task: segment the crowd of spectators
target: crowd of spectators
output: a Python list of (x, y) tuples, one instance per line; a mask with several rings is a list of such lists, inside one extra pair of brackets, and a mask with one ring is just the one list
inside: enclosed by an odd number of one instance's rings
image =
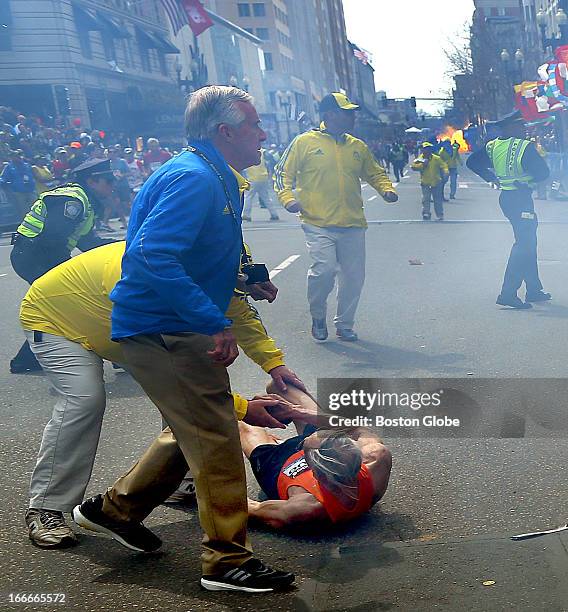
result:
[(38, 116), (26, 116), (8, 107), (0, 106), (0, 188), (22, 219), (39, 194), (71, 180), (73, 169), (86, 161), (94, 159), (109, 159), (117, 180), (112, 200), (106, 203), (104, 217), (100, 221), (100, 229), (110, 230), (109, 219), (114, 215), (125, 225), (133, 197), (139, 190), (146, 178), (158, 167), (173, 155), (168, 150), (161, 147), (157, 138), (148, 138), (145, 151), (141, 138), (132, 144), (124, 134), (110, 135), (101, 130), (95, 129), (86, 132), (82, 127), (79, 119), (74, 120), (71, 125), (62, 125), (47, 126)]

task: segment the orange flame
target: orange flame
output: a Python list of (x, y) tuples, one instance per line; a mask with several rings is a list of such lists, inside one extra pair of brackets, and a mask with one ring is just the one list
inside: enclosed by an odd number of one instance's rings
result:
[(444, 131), (437, 135), (439, 141), (449, 140), (452, 144), (456, 142), (460, 145), (459, 151), (462, 153), (465, 153), (469, 151), (469, 147), (467, 143), (464, 138), (463, 130), (459, 129), (459, 130), (449, 125), (445, 127)]

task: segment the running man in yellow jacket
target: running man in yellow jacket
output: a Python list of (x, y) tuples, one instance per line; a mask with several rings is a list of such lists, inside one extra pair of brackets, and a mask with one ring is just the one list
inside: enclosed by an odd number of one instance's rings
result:
[(422, 216), (423, 220), (430, 220), (431, 216), (431, 200), (434, 200), (434, 207), (437, 218), (440, 222), (444, 220), (443, 196), (443, 188), (449, 174), (448, 166), (439, 156), (433, 153), (434, 147), (430, 142), (424, 142), (421, 148), (421, 153), (411, 165), (412, 170), (420, 172), (421, 178), (422, 200)]
[(365, 143), (350, 135), (354, 127), (356, 106), (342, 93), (331, 93), (322, 98), (320, 111), (323, 121), (319, 129), (314, 129), (295, 138), (284, 153), (275, 170), (275, 189), (282, 205), (291, 213), (299, 212), (309, 254), (312, 262), (308, 272), (308, 299), (312, 320), (312, 335), (316, 341), (325, 341), (328, 336), (326, 320), (327, 310), (327, 299), (334, 286), (338, 274), (337, 313), (334, 320), (337, 336), (344, 341), (355, 341), (359, 338), (353, 330), (355, 315), (365, 278), (365, 232), (367, 227), (361, 193), (361, 178), (377, 190), (386, 202), (395, 203), (399, 198), (383, 167), (379, 165)]
[[(31, 478), (29, 508), (26, 515), (30, 539), (40, 547), (51, 548), (72, 545), (76, 540), (75, 535), (65, 522), (62, 512), (68, 512), (83, 499), (95, 459), (106, 401), (103, 373), (103, 359), (122, 363), (121, 345), (110, 340), (112, 304), (108, 296), (120, 278), (125, 242), (116, 242), (79, 255), (56, 267), (34, 282), (22, 302), (20, 319), (31, 347), (57, 394), (58, 399), (51, 418), (45, 429), (37, 462)], [(284, 365), (283, 353), (268, 335), (256, 310), (248, 303), (245, 294), (235, 292), (225, 316), (233, 321), (232, 330), (238, 343), (247, 355), (269, 374), (281, 389), (288, 383), (303, 386), (294, 373)], [(234, 393), (234, 406), (237, 419), (278, 428), (279, 422), (264, 410), (280, 403), (274, 396), (265, 396), (249, 401)], [(122, 491), (129, 490), (125, 481)]]

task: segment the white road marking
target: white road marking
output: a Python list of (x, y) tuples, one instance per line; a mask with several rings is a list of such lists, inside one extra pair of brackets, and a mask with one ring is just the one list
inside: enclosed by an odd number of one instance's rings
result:
[(465, 183), (459, 183), (459, 188), (463, 188), (465, 189), (469, 188), (469, 185)]
[(0, 274), (0, 277), (4, 277), (8, 275), (4, 273), (5, 274)]
[(373, 201), (373, 200), (377, 199), (378, 196), (376, 195), (371, 196), (368, 200), (371, 201)]
[(292, 255), (285, 260), (277, 266), (272, 270), (270, 271), (269, 276), (271, 280), (278, 274), (282, 271), (289, 266), (301, 256), (299, 255)]

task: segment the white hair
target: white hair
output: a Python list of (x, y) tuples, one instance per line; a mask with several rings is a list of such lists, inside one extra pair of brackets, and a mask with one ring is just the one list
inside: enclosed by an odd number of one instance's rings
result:
[(235, 103), (240, 102), (252, 103), (252, 97), (245, 91), (235, 87), (213, 85), (204, 87), (194, 92), (189, 98), (185, 113), (185, 124), (186, 134), (189, 140), (199, 140), (210, 139), (216, 136), (219, 124), (227, 124), (233, 126), (237, 126), (245, 120), (245, 114)]

